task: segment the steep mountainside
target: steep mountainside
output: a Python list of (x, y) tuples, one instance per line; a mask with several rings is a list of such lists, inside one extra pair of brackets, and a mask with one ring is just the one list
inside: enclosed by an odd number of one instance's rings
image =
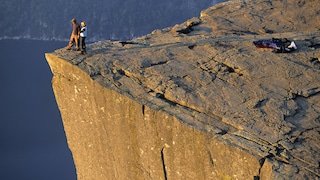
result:
[[(200, 17), (194, 17), (185, 22), (172, 27), (154, 31), (150, 34), (128, 41), (101, 41), (88, 45), (88, 54), (81, 55), (76, 51), (68, 51), (61, 49), (45, 54), (54, 76), (52, 83), (67, 135), (69, 145), (73, 154), (79, 179), (93, 178), (98, 179), (282, 179), (320, 179), (320, 173), (320, 60), (320, 15), (320, 3), (316, 0), (303, 1), (297, 0), (288, 1), (256, 0), (234, 0), (214, 6), (202, 11)], [(286, 38), (294, 41), (298, 49), (290, 53), (275, 53), (268, 49), (258, 49), (251, 43), (257, 39)]]

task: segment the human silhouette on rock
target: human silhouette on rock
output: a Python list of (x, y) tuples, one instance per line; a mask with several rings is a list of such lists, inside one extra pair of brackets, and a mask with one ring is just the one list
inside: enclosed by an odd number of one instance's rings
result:
[(67, 47), (67, 50), (71, 50), (72, 46), (73, 48), (74, 42), (76, 46), (76, 51), (77, 51), (81, 50), (79, 48), (79, 40), (80, 30), (80, 26), (77, 22), (75, 18), (74, 17), (71, 21), (71, 22), (73, 26), (72, 32), (71, 34), (69, 43)]

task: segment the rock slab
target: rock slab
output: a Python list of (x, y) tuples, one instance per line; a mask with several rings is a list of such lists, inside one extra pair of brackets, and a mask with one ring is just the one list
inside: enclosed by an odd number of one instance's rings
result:
[[(319, 15), (320, 3), (316, 1), (286, 1), (231, 1), (214, 6), (201, 12), (200, 16), (169, 28), (154, 31), (150, 34), (128, 41), (100, 41), (87, 46), (88, 55), (80, 55), (76, 52), (60, 49), (45, 55), (54, 75), (52, 83), (55, 95), (62, 117), (69, 145), (73, 155), (77, 171), (78, 179), (272, 179), (319, 179), (320, 149), (320, 92), (320, 41), (319, 34), (320, 20)], [(273, 53), (270, 49), (257, 49), (252, 44), (253, 40), (273, 38), (293, 39), (298, 47), (296, 52), (284, 54)]]

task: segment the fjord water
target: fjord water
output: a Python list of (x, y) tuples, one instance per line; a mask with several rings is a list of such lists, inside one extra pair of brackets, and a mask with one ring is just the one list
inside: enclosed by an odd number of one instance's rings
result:
[(0, 179), (7, 180), (11, 179), (18, 180), (32, 179), (37, 180), (44, 179), (49, 180), (66, 179), (71, 180), (76, 179), (76, 174), (71, 152), (68, 147), (60, 114), (54, 96), (51, 84), (52, 74), (44, 56), (45, 52), (51, 52), (59, 48), (66, 46), (67, 42), (51, 41), (25, 40), (0, 40), (1, 63), (0, 70), (1, 85), (0, 92), (0, 112), (1, 117), (0, 134)]

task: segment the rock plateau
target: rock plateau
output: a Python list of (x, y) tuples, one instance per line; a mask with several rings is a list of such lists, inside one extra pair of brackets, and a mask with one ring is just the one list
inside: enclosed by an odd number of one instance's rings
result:
[[(75, 51), (60, 49), (45, 55), (53, 73), (52, 83), (58, 106), (60, 110), (69, 145), (75, 162), (78, 179), (268, 179), (319, 179), (320, 173), (320, 31), (320, 4), (318, 0), (232, 0), (214, 6), (202, 11), (199, 17), (192, 18), (181, 24), (158, 30), (144, 36), (128, 41), (101, 41), (87, 45), (88, 54), (80, 55)], [(295, 42), (298, 49), (291, 53), (274, 53), (269, 49), (258, 49), (253, 46), (252, 41), (269, 38), (287, 38)]]

